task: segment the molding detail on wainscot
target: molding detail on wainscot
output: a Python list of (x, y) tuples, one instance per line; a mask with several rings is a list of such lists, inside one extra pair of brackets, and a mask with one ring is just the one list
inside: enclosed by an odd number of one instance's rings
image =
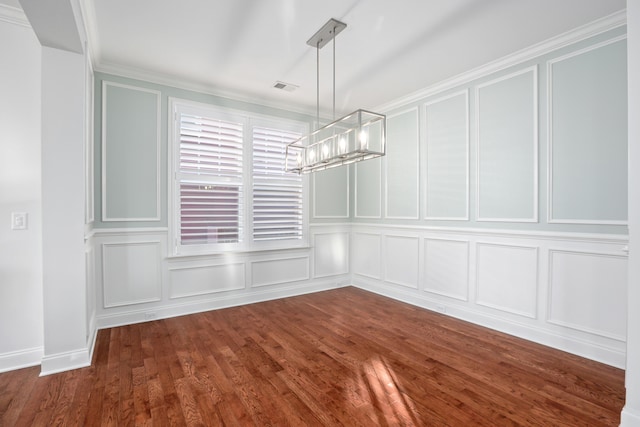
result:
[[(614, 366), (624, 368), (626, 347), (619, 321), (610, 319), (596, 329), (586, 320), (586, 325), (575, 320), (603, 317), (605, 312), (625, 313), (626, 259), (627, 235), (540, 232), (516, 230), (473, 229), (403, 225), (353, 223), (352, 227), (352, 285), (396, 299)], [(389, 237), (412, 239), (419, 243), (419, 249), (408, 249), (409, 244), (389, 246)], [(556, 292), (565, 302), (550, 309), (548, 302)], [(578, 254), (578, 264), (572, 266), (573, 258), (557, 260), (559, 254)], [(604, 307), (592, 302), (608, 291), (614, 294), (603, 299)], [(408, 279), (418, 269), (419, 287), (410, 287), (414, 279)], [(405, 258), (411, 259), (417, 253), (417, 266), (404, 262)], [(578, 285), (562, 286), (567, 279)], [(393, 268), (391, 275), (383, 268)], [(375, 269), (382, 270), (376, 278)], [(577, 322), (580, 329), (572, 328)], [(582, 302), (578, 308), (573, 305)]]
[(601, 336), (622, 342), (626, 342), (627, 297), (627, 256), (613, 253), (587, 252), (582, 251), (549, 249), (549, 286), (547, 320), (550, 323)]
[[(223, 264), (194, 265), (175, 267), (169, 267), (168, 271), (169, 289), (169, 299), (173, 299), (189, 297), (232, 291), (237, 291), (246, 288), (246, 276), (244, 263), (229, 263)], [(222, 286), (214, 286), (219, 282)]]
[(537, 310), (538, 279), (539, 263), (538, 248), (514, 245), (479, 242), (476, 245), (476, 304), (510, 313), (535, 319)]
[(110, 308), (156, 301), (160, 301), (162, 297), (162, 276), (161, 267), (162, 241), (136, 241), (134, 242), (116, 242), (102, 243), (101, 247), (102, 267), (103, 308)]
[(286, 257), (262, 260), (251, 261), (251, 287), (254, 288), (279, 284), (304, 281), (310, 278), (309, 256), (301, 257)]

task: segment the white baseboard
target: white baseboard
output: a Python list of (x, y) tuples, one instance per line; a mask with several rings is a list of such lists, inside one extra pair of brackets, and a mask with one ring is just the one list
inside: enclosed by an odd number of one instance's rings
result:
[(73, 351), (45, 356), (42, 359), (40, 376), (44, 376), (85, 367), (90, 366), (91, 362), (91, 349), (89, 347)]
[(39, 365), (43, 357), (44, 351), (43, 347), (34, 347), (36, 348), (27, 349), (15, 352), (0, 354), (0, 373), (24, 368)]
[(621, 420), (620, 427), (640, 427), (640, 412), (632, 409), (625, 406), (621, 413)]
[(311, 284), (290, 286), (267, 290), (252, 290), (246, 293), (234, 293), (230, 295), (223, 295), (191, 302), (179, 302), (142, 310), (138, 309), (97, 316), (97, 328), (101, 329), (185, 315), (266, 301), (333, 289), (338, 287), (335, 277), (325, 280), (316, 280)]
[(530, 325), (518, 323), (458, 306), (446, 305), (446, 313), (442, 313), (441, 309), (444, 305), (416, 292), (361, 280), (353, 286), (388, 297), (475, 324), (557, 349), (619, 368), (624, 369), (626, 362), (625, 352), (615, 348), (606, 347), (602, 345), (581, 340), (575, 337), (561, 336), (550, 331)]

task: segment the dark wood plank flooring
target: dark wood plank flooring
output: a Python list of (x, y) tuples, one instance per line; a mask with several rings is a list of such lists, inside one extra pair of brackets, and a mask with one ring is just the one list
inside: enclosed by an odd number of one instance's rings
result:
[(39, 366), (0, 374), (0, 426), (245, 426), (512, 426), (617, 426), (624, 401), (624, 371), (353, 288), (343, 288), (319, 293), (99, 331), (92, 367), (39, 378)]

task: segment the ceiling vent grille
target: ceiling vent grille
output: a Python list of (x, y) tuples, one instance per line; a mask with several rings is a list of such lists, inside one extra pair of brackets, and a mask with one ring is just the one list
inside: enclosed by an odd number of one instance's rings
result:
[(279, 81), (276, 81), (273, 86), (274, 88), (284, 90), (290, 92), (292, 92), (296, 90), (299, 86), (292, 84)]

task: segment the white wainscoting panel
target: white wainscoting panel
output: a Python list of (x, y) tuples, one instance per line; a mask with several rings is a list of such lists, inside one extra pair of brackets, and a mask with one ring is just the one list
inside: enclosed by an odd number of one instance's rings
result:
[(627, 256), (552, 250), (549, 252), (550, 274), (550, 289), (548, 305), (548, 322), (622, 341), (626, 340), (627, 298)]
[(169, 295), (170, 299), (230, 291), (244, 289), (246, 285), (245, 263), (230, 263), (232, 264), (209, 265), (181, 267), (169, 267)]
[(419, 249), (420, 239), (416, 237), (400, 236), (386, 236), (385, 242), (386, 246), (385, 257), (385, 279), (389, 282), (407, 287), (418, 289), (419, 281)]
[(469, 243), (464, 241), (437, 239), (425, 239), (425, 248), (424, 263), (425, 267), (424, 282), (424, 290), (433, 293), (453, 298), (464, 301), (468, 301), (469, 265)]
[(162, 299), (161, 248), (161, 242), (156, 241), (142, 242), (102, 243), (102, 264), (103, 302), (104, 308), (114, 307), (156, 301)]
[(352, 265), (353, 273), (364, 276), (376, 279), (381, 279), (382, 275), (381, 268), (381, 236), (377, 234), (362, 233), (358, 232), (353, 234)]
[(303, 257), (276, 259), (257, 261), (251, 262), (252, 280), (252, 287), (258, 287), (305, 280), (310, 279), (309, 266), (309, 257)]
[(477, 256), (476, 261), (476, 284), (477, 288), (476, 303), (480, 305), (523, 316), (535, 318), (537, 306), (538, 252), (537, 248), (483, 243), (478, 243), (476, 249)]
[(314, 243), (314, 278), (345, 274), (349, 273), (349, 232), (338, 232), (336, 233), (318, 233), (313, 235)]

